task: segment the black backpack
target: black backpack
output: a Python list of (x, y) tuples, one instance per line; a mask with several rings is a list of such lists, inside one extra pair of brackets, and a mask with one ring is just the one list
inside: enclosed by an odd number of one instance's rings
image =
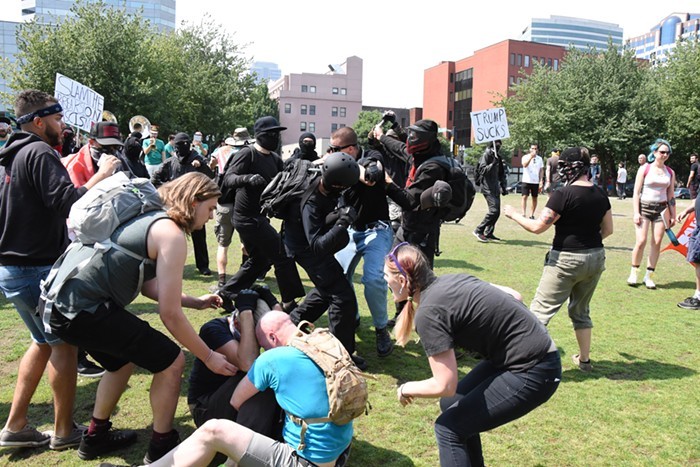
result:
[(284, 220), (288, 215), (288, 207), (292, 201), (299, 199), (305, 194), (314, 179), (320, 175), (320, 166), (315, 165), (307, 160), (294, 158), (290, 160), (285, 164), (284, 169), (277, 174), (270, 182), (263, 191), (260, 199), (261, 209), (261, 213), (269, 217), (279, 218)]
[(448, 171), (448, 177), (445, 181), (449, 184), (452, 189), (452, 197), (447, 207), (442, 209), (441, 219), (446, 222), (459, 222), (466, 214), (472, 205), (476, 194), (476, 189), (464, 170), (454, 158), (442, 155), (430, 157), (421, 166), (431, 162), (437, 163)]

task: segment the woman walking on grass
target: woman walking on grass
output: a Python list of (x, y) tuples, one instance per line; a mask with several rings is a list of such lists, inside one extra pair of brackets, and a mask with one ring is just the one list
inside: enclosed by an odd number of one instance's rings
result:
[[(440, 397), (441, 414), (434, 423), (441, 466), (484, 466), (480, 433), (497, 427), (523, 416), (548, 400), (557, 389), (561, 376), (561, 362), (557, 348), (545, 329), (520, 301), (513, 297), (514, 291), (489, 284), (467, 274), (435, 276), (428, 261), (417, 247), (400, 242), (386, 258), (384, 272), (395, 302), (406, 302), (395, 329), (397, 345), (405, 345), (415, 327), (429, 360), (432, 376), (422, 381), (410, 381), (401, 385), (397, 391), (399, 402), (405, 407), (417, 397), (432, 398)], [(478, 352), (485, 357), (471, 372), (459, 381), (455, 350), (456, 346)]]
[(590, 158), (587, 149), (575, 147), (565, 150), (558, 163), (558, 170), (566, 186), (552, 194), (538, 219), (527, 219), (511, 206), (505, 206), (505, 215), (530, 232), (537, 234), (543, 233), (555, 223), (555, 234), (551, 250), (546, 255), (543, 273), (530, 309), (545, 327), (554, 315), (568, 299), (569, 303), (568, 309), (580, 351), (572, 357), (575, 364), (583, 371), (591, 371), (590, 352), (592, 322), (590, 318), (590, 302), (605, 267), (605, 253), (602, 240), (613, 233), (613, 223), (610, 203), (606, 194), (598, 187), (588, 180)]

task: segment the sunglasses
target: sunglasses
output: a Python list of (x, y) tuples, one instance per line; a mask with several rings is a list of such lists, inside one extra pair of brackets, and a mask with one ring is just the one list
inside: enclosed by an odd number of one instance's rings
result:
[(662, 154), (666, 155), (671, 153), (668, 151), (657, 151), (661, 154)]
[(399, 262), (396, 256), (397, 251), (400, 247), (410, 244), (407, 242), (402, 242), (397, 244), (387, 256), (387, 258), (391, 260), (404, 278), (407, 278), (407, 274), (406, 272)]
[(356, 143), (352, 143), (354, 144), (349, 144), (341, 147), (335, 146), (331, 146), (328, 148), (334, 152), (339, 152), (343, 150), (344, 149), (355, 146), (358, 144)]

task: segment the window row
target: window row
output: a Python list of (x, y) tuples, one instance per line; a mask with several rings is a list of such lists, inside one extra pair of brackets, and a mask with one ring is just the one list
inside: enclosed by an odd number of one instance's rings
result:
[[(301, 92), (304, 93), (316, 93), (317, 89), (315, 85), (301, 85)], [(337, 95), (347, 95), (347, 88), (343, 88), (333, 87), (332, 90), (332, 94)]]
[[(316, 115), (316, 105), (309, 105), (301, 104), (300, 107), (300, 115)], [(346, 107), (331, 107), (331, 117), (346, 117), (347, 111)], [(284, 106), (284, 114), (292, 114), (292, 104), (287, 102)]]
[[(304, 132), (308, 131), (308, 132), (316, 133), (316, 126), (315, 122), (300, 122), (300, 131)], [(331, 134), (337, 130), (346, 126), (345, 124), (331, 123)]]
[(520, 67), (528, 68), (539, 62), (541, 66), (547, 66), (552, 67), (555, 71), (558, 70), (560, 60), (556, 59), (534, 56), (530, 57), (529, 55), (510, 53), (510, 65), (514, 65)]

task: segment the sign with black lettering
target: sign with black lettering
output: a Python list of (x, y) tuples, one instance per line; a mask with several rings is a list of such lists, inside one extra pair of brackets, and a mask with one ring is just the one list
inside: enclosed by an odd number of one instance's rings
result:
[(102, 114), (104, 106), (104, 97), (88, 87), (57, 72), (55, 84), (55, 96), (63, 107), (64, 121), (67, 125), (75, 126), (84, 131), (89, 132), (93, 124), (101, 121)]
[(471, 112), (472, 131), (475, 143), (480, 144), (492, 141), (505, 139), (510, 137), (506, 113), (504, 108), (494, 108), (476, 112)]

